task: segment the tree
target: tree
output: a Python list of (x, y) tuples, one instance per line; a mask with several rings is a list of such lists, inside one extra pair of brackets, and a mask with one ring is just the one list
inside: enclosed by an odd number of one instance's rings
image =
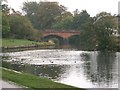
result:
[(10, 27), (8, 18), (6, 14), (2, 13), (2, 37), (4, 38), (9, 37)]
[(118, 32), (120, 35), (120, 13), (117, 17), (118, 22), (117, 26), (118, 24)]
[(9, 37), (10, 28), (8, 16), (10, 8), (9, 8), (7, 4), (3, 4), (2, 6), (2, 10), (1, 14), (2, 18), (2, 37), (4, 38)]
[(86, 10), (83, 10), (83, 11), (79, 13), (78, 9), (77, 8), (74, 12), (74, 16), (70, 13), (66, 15), (67, 14), (63, 14), (61, 17), (57, 17), (57, 19), (60, 21), (55, 24), (53, 24), (53, 28), (58, 29), (72, 29), (76, 30), (80, 30), (84, 29), (82, 28), (85, 23), (86, 23), (91, 19), (89, 14), (88, 14)]
[(0, 10), (0, 40), (2, 37), (2, 12)]
[(10, 9), (7, 4), (3, 4), (2, 7), (2, 12), (7, 15), (9, 14)]
[(94, 23), (96, 31), (96, 34), (97, 38), (96, 36), (98, 43), (97, 42), (98, 45), (98, 49), (103, 50), (109, 49), (107, 50), (112, 49), (116, 46), (114, 45), (115, 43), (113, 39), (113, 35), (112, 34), (114, 29), (118, 28), (117, 27), (115, 19), (117, 17), (112, 16), (110, 13), (102, 12), (98, 14), (97, 13), (96, 18)]
[(56, 2), (38, 2), (40, 3), (34, 2), (25, 2), (23, 5), (23, 10), (26, 14), (26, 15), (31, 21), (34, 27), (38, 29), (50, 29), (52, 25), (56, 22), (55, 19), (55, 17), (60, 16), (66, 11), (66, 8), (64, 6), (60, 5)]
[(38, 14), (39, 4), (36, 2), (26, 2), (24, 3), (23, 4), (23, 8), (22, 9), (24, 13), (25, 11), (25, 15), (28, 19), (29, 17), (29, 19), (34, 27), (39, 29), (40, 25), (39, 26), (40, 22), (39, 24)]
[[(73, 28), (74, 29), (82, 29), (82, 25), (89, 21), (90, 17), (90, 15), (86, 12), (88, 11), (84, 10), (83, 11), (74, 15), (73, 22), (73, 26), (72, 24)], [(77, 10), (77, 12), (78, 12), (78, 11)]]
[(41, 35), (41, 33), (40, 35), (38, 31), (34, 29), (31, 23), (28, 18), (24, 17), (26, 16), (15, 15), (17, 14), (13, 14), (9, 16), (10, 22), (10, 26), (11, 32), (10, 33), (13, 38), (17, 38), (28, 39), (35, 39), (35, 41), (37, 37), (38, 39), (38, 34), (39, 34), (39, 40)]
[(72, 29), (73, 15), (69, 12), (64, 13), (63, 15), (56, 17), (56, 21), (58, 21), (54, 24), (52, 26), (53, 29), (66, 29), (64, 30)]
[(111, 15), (111, 14), (104, 12), (102, 12), (98, 14), (97, 13), (96, 17), (91, 18), (89, 21), (82, 25), (83, 30), (81, 31), (79, 41), (79, 45), (81, 49), (88, 50), (94, 50), (98, 49), (99, 50), (113, 50), (116, 46), (115, 47), (115, 42), (113, 34), (112, 34), (114, 30), (115, 29), (117, 28), (116, 21), (116, 17)]
[(78, 46), (79, 44), (80, 49), (87, 50), (95, 50), (96, 48), (97, 42), (96, 38), (95, 29), (93, 23), (93, 19), (90, 20), (90, 21), (85, 24), (84, 25), (83, 29), (80, 33), (79, 40)]

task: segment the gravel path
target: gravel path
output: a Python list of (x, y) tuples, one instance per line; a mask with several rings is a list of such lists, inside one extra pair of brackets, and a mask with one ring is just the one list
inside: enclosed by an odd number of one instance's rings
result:
[[(0, 85), (1, 83), (0, 88), (0, 90), (3, 88), (17, 88), (20, 90), (24, 90), (22, 88), (24, 87), (21, 87), (11, 82), (7, 82), (7, 81), (0, 80)], [(5, 89), (3, 89), (3, 90), (4, 90)]]

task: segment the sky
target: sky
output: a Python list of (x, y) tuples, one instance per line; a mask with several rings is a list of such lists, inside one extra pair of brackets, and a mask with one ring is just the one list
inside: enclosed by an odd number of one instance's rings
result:
[[(87, 10), (87, 11), (91, 16), (95, 16), (96, 14), (101, 12), (104, 11), (105, 11), (112, 14), (112, 15), (117, 14), (118, 14), (118, 4), (119, 0), (44, 0), (47, 1), (52, 1), (56, 2), (54, 1), (58, 2), (66, 7), (67, 7), (68, 11), (72, 12), (76, 9), (80, 10), (78, 11), (86, 10)], [(21, 10), (23, 2), (30, 1), (34, 1), (38, 2), (41, 1), (45, 1), (43, 0), (6, 0), (8, 1), (7, 5), (8, 3), (9, 7), (13, 8), (17, 11), (23, 11)]]

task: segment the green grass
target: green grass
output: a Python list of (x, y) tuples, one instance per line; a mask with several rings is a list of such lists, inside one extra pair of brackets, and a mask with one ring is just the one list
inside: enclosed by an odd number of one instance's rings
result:
[(7, 47), (5, 46), (11, 47), (12, 46), (16, 46), (27, 45), (31, 45), (37, 42), (21, 39), (2, 39), (2, 46)]
[[(32, 89), (45, 88), (74, 88), (71, 90), (75, 90), (78, 89), (71, 86), (66, 85), (54, 82), (46, 78), (43, 78), (29, 74), (25, 73), (16, 73), (16, 72), (5, 69), (2, 69), (2, 77), (3, 79), (11, 81), (16, 83), (20, 85), (22, 85), (28, 87)], [(82, 90), (84, 89), (80, 89), (78, 90)]]
[(2, 47), (2, 39), (0, 39), (0, 47)]
[[(53, 46), (55, 45), (47, 42), (39, 42), (31, 41), (23, 39), (7, 39), (3, 38), (2, 41), (2, 46), (5, 47), (11, 47), (25, 45), (23, 46), (31, 45), (35, 45), (33, 44), (40, 46), (46, 46), (53, 45)], [(1, 40), (0, 39), (0, 41), (1, 41)]]

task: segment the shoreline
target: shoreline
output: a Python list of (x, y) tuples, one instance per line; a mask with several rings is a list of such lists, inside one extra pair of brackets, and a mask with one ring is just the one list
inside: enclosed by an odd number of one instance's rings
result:
[(21, 51), (30, 50), (43, 49), (52, 49), (56, 47), (52, 45), (45, 46), (31, 45), (26, 45), (28, 46), (21, 45), (23, 46), (19, 46), (9, 47), (4, 47), (0, 48), (2, 49), (2, 52), (8, 52)]
[(9, 69), (2, 68), (2, 76), (3, 80), (11, 81), (21, 86), (24, 86), (34, 90), (34, 89), (37, 90), (35, 89), (46, 88), (60, 88), (58, 89), (62, 88), (60, 89), (64, 88), (74, 90), (86, 90), (84, 89), (78, 88), (68, 85), (63, 84), (61, 83), (55, 82), (49, 79), (36, 76), (26, 73), (25, 73), (20, 72), (19, 74), (17, 70), (17, 72), (13, 70)]
[(7, 52), (15, 52), (22, 51), (31, 50), (35, 50), (48, 49), (74, 49), (82, 51), (94, 51), (107, 52), (120, 52), (119, 48), (118, 50), (83, 50), (85, 49), (81, 50), (83, 49), (71, 48), (64, 48), (56, 47), (52, 45), (44, 46), (33, 45), (25, 46), (22, 45), (22, 46), (6, 47), (1, 47), (1, 49), (2, 53)]

